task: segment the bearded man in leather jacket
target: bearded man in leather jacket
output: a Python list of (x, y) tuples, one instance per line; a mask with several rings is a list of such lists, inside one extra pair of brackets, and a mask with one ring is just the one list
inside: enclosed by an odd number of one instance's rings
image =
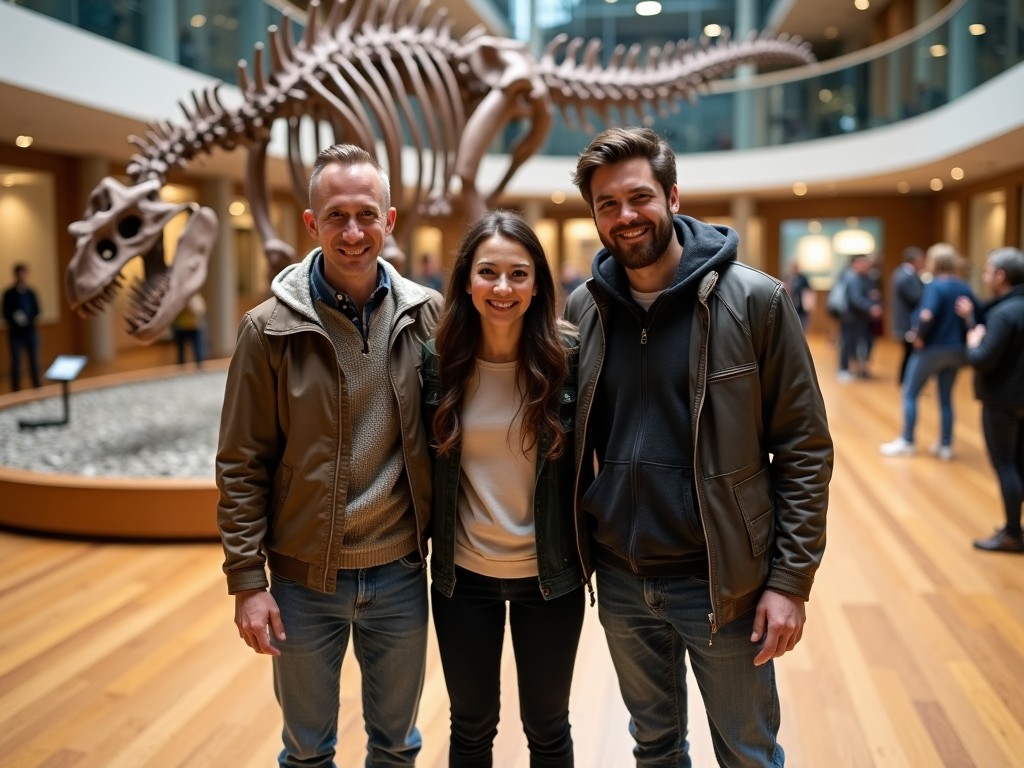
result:
[(783, 766), (785, 753), (777, 741), (780, 711), (772, 660), (793, 649), (803, 634), (806, 601), (825, 546), (825, 521), (833, 451), (815, 371), (799, 319), (780, 281), (738, 262), (736, 232), (680, 215), (675, 158), (669, 145), (651, 130), (634, 128), (605, 130), (580, 156), (573, 180), (590, 207), (604, 249), (593, 259), (592, 278), (569, 297), (564, 316), (579, 326), (581, 335), (577, 424), (577, 534), (588, 576), (596, 570), (599, 612), (631, 721), (637, 766), (689, 766), (686, 713), (686, 657), (701, 688), (719, 764), (728, 767)]

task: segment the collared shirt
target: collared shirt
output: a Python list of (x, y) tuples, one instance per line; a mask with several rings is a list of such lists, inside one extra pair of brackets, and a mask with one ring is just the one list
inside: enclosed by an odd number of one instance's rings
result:
[(364, 340), (364, 346), (368, 339), (368, 331), (372, 314), (384, 300), (391, 288), (390, 278), (386, 270), (378, 262), (377, 269), (377, 285), (369, 300), (365, 303), (361, 318), (356, 304), (347, 294), (330, 286), (324, 275), (324, 256), (322, 250), (314, 260), (313, 267), (310, 271), (310, 286), (313, 299), (321, 301), (349, 318), (354, 324)]

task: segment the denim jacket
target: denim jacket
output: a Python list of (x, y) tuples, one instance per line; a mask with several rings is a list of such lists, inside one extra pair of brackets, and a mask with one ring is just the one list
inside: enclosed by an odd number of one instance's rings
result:
[[(573, 450), (576, 398), (576, 377), (579, 340), (577, 335), (562, 333), (562, 339), (568, 350), (569, 373), (560, 393), (561, 417), (567, 433), (566, 451), (557, 460), (545, 460), (544, 455), (550, 443), (550, 435), (542, 433), (539, 443), (534, 498), (535, 531), (540, 590), (544, 599), (549, 600), (562, 596), (581, 586), (583, 582), (581, 559), (577, 550), (573, 516)], [(455, 585), (454, 557), (458, 517), (458, 495), (461, 472), (461, 451), (457, 446), (448, 455), (439, 456), (434, 449), (432, 422), (441, 397), (439, 362), (434, 339), (424, 343), (422, 353), (422, 409), (433, 465), (433, 504), (431, 572), (432, 583), (445, 597), (452, 597)]]

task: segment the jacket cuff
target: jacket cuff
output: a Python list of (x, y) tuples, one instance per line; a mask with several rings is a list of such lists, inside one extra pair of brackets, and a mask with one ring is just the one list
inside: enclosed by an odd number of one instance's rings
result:
[(236, 571), (231, 571), (227, 573), (228, 594), (232, 595), (249, 590), (266, 589), (270, 586), (266, 576), (265, 570), (262, 567)]
[(814, 578), (795, 572), (774, 568), (768, 578), (765, 588), (774, 591), (789, 594), (808, 601)]

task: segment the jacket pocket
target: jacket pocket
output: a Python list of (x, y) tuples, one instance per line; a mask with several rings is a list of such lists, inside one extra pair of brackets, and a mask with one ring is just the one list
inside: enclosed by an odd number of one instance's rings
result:
[(771, 480), (769, 469), (765, 468), (749, 478), (734, 485), (733, 491), (746, 526), (753, 556), (760, 556), (765, 552), (770, 539), (774, 522), (774, 513)]

